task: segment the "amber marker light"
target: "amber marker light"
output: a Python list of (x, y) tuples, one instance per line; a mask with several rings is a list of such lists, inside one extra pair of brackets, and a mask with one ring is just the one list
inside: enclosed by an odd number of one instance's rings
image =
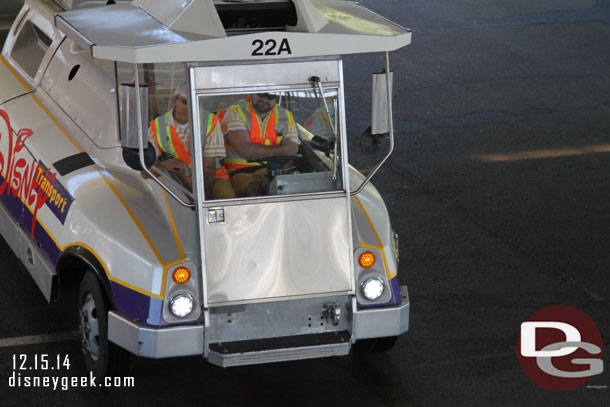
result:
[(183, 284), (189, 281), (191, 275), (189, 269), (183, 266), (180, 266), (174, 270), (172, 276), (174, 281), (179, 284)]
[(375, 256), (372, 252), (368, 251), (364, 251), (366, 252), (361, 253), (358, 259), (359, 264), (364, 268), (368, 268), (374, 265), (376, 260)]

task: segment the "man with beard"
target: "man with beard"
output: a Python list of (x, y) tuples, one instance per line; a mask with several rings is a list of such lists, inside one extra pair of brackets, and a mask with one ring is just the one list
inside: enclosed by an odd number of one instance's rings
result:
[(261, 93), (248, 96), (226, 110), (223, 117), (222, 126), (225, 137), (226, 153), (224, 164), (229, 171), (231, 182), (238, 196), (256, 196), (264, 194), (267, 190), (269, 182), (267, 175), (267, 169), (260, 163), (247, 161), (254, 158), (261, 157), (295, 155), (298, 151), (299, 140), (294, 120), (290, 112), (276, 104), (277, 95), (268, 93)]

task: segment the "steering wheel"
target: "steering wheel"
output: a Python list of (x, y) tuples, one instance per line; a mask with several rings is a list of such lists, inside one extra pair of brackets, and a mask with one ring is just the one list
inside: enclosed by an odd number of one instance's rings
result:
[(296, 154), (292, 155), (271, 156), (265, 157), (257, 157), (249, 159), (248, 162), (255, 162), (260, 163), (264, 166), (269, 170), (270, 176), (272, 178), (278, 175), (282, 174), (282, 170), (284, 165), (289, 161), (298, 159), (302, 158), (302, 154)]

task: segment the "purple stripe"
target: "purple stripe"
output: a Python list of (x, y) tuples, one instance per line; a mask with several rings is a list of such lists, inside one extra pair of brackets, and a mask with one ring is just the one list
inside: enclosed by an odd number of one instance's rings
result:
[[(148, 323), (152, 325), (161, 325), (162, 300), (152, 298), (111, 281), (111, 285), (116, 306), (118, 310), (142, 322)], [(12, 217), (20, 223), (26, 233), (31, 237), (31, 228), (33, 215), (21, 200), (9, 193), (8, 189), (0, 196), (0, 200)], [(34, 231), (34, 241), (42, 250), (52, 264), (56, 264), (61, 254), (61, 251), (55, 242), (38, 220), (36, 220)], [(4, 178), (0, 174), (0, 186), (4, 182)]]
[[(63, 224), (64, 224), (67, 214), (74, 199), (70, 193), (66, 189), (56, 177), (50, 187), (44, 187), (56, 193), (54, 194), (49, 194), (45, 200), (46, 205), (59, 220)], [(39, 159), (38, 166), (43, 170), (39, 184), (43, 186), (49, 183), (48, 175), (50, 175), (50, 171)], [(39, 185), (36, 189), (40, 189)]]
[[(13, 217), (23, 228), (28, 235), (31, 236), (31, 228), (33, 215), (25, 204), (21, 200), (20, 198), (13, 196), (7, 186), (7, 188), (0, 198), (7, 210)], [(38, 220), (36, 219), (34, 240), (36, 244), (38, 244), (49, 259), (55, 265), (61, 252), (54, 241), (42, 226)], [(4, 178), (0, 175), (0, 185), (4, 182)]]
[[(112, 281), (111, 282), (111, 286), (116, 307), (120, 311), (136, 319), (141, 322), (148, 323), (149, 319), (149, 312), (151, 297), (145, 295)], [(158, 318), (152, 318), (158, 320)]]
[[(7, 210), (17, 221), (20, 217), (23, 206), (23, 204), (19, 198), (15, 197), (9, 193), (11, 187), (7, 185), (2, 195), (0, 195), (0, 199), (4, 204)], [(0, 185), (4, 184), (4, 177), (0, 174)]]

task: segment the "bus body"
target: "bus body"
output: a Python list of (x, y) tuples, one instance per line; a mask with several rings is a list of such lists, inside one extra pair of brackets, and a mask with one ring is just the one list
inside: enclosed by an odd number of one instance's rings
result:
[[(79, 325), (86, 365), (98, 375), (116, 374), (125, 368), (129, 353), (152, 358), (199, 355), (222, 367), (348, 354), (354, 343), (378, 350), (390, 349), (398, 336), (408, 330), (410, 305), (406, 286), (399, 283), (397, 234), (392, 229), (384, 201), (371, 182), (348, 164), (342, 54), (384, 52), (389, 73), (388, 53), (410, 43), (411, 32), (354, 3), (340, 0), (279, 0), (228, 2), (212, 0), (149, 0), (119, 1), (111, 5), (95, 0), (26, 0), (7, 38), (0, 61), (0, 232), (49, 301), (60, 300), (63, 279), (82, 278), (78, 296)], [(268, 185), (260, 196), (213, 199), (206, 193), (204, 176), (205, 120), (203, 112), (219, 115), (255, 94), (271, 94), (292, 120), (289, 125), (299, 139), (297, 156), (260, 160), (268, 170)], [(169, 112), (178, 89), (186, 94), (188, 110), (190, 138), (190, 168), (182, 173), (160, 171), (156, 154), (150, 160), (150, 127), (155, 118)]]

